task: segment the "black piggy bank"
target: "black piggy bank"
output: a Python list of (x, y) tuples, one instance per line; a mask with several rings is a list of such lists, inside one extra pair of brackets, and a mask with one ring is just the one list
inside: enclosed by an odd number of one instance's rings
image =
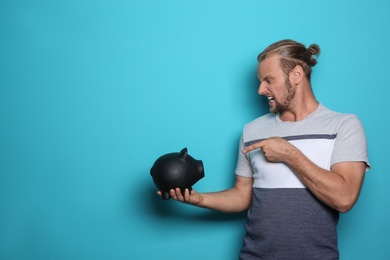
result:
[(169, 153), (162, 156), (157, 159), (151, 168), (150, 173), (157, 188), (161, 191), (163, 200), (168, 200), (170, 197), (169, 190), (175, 188), (180, 188), (183, 193), (186, 188), (191, 191), (193, 185), (199, 180), (204, 177), (204, 171), (203, 164), (201, 160), (197, 160), (188, 154), (187, 148), (183, 148), (179, 153)]

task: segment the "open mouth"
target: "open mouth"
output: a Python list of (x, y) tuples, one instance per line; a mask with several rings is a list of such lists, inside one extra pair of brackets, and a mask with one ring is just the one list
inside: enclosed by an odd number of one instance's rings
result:
[(274, 97), (268, 96), (267, 98), (269, 102), (270, 102), (274, 101)]

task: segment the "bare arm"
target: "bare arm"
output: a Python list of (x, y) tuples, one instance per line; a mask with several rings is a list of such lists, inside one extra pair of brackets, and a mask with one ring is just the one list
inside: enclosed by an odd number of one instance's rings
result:
[(346, 212), (350, 210), (358, 199), (364, 177), (366, 165), (364, 162), (346, 162), (338, 163), (332, 166), (330, 171), (320, 168), (306, 157), (301, 151), (283, 139), (278, 137), (268, 139), (247, 147), (244, 151), (246, 153), (252, 150), (260, 148), (262, 149), (267, 160), (274, 162), (282, 162), (289, 166), (296, 175), (309, 190), (320, 200), (327, 205), (341, 212)]
[(191, 193), (186, 189), (184, 194), (181, 194), (180, 188), (175, 190), (173, 188), (170, 192), (172, 199), (180, 201), (189, 204), (218, 211), (231, 213), (236, 212), (240, 212), (246, 210), (250, 205), (252, 197), (253, 182), (253, 178), (250, 178), (238, 176), (237, 175), (235, 184), (232, 188), (222, 191), (218, 192), (206, 193), (198, 193), (192, 189)]

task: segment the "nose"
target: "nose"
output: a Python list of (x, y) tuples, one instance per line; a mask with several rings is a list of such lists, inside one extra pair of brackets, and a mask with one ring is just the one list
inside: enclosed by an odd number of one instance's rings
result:
[(265, 82), (261, 82), (258, 89), (258, 94), (260, 95), (264, 95), (264, 92), (265, 94), (267, 87), (266, 89), (266, 84)]

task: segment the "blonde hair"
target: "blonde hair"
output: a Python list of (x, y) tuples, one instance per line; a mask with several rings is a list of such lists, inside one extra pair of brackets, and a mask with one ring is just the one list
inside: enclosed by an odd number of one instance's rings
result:
[(260, 62), (273, 55), (279, 55), (280, 57), (281, 66), (286, 76), (287, 76), (295, 66), (300, 65), (303, 69), (308, 80), (310, 81), (312, 69), (317, 63), (317, 60), (312, 56), (319, 56), (320, 51), (320, 47), (316, 44), (312, 44), (307, 48), (302, 44), (298, 42), (289, 39), (276, 42), (267, 47), (263, 52), (259, 54), (257, 59), (259, 63)]

